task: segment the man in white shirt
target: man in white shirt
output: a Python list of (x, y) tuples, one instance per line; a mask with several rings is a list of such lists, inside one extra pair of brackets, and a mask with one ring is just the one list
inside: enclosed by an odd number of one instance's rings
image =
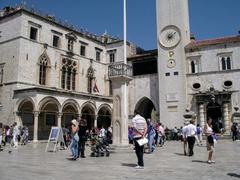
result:
[(144, 151), (144, 146), (140, 146), (137, 141), (137, 140), (141, 139), (141, 138), (146, 136), (147, 130), (147, 124), (145, 119), (141, 116), (137, 110), (135, 110), (134, 113), (135, 116), (134, 117), (132, 120), (133, 136), (135, 146), (135, 150), (138, 160), (138, 165), (134, 168), (139, 169), (143, 169), (144, 167), (143, 155)]
[(196, 128), (196, 126), (194, 124), (195, 121), (192, 119), (191, 121), (190, 119), (190, 124), (187, 126), (186, 133), (188, 145), (189, 151), (189, 156), (193, 156), (194, 153), (193, 150), (195, 142)]
[(182, 130), (183, 145), (183, 149), (185, 157), (187, 154), (186, 150), (187, 148), (187, 132), (188, 124), (189, 123), (185, 122), (183, 127)]

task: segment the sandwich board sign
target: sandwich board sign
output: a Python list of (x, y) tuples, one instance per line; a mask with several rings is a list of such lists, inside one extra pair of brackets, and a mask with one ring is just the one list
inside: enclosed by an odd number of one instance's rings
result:
[(50, 133), (47, 145), (45, 151), (46, 153), (48, 149), (50, 143), (53, 143), (54, 145), (53, 153), (54, 152), (56, 152), (56, 148), (58, 144), (59, 146), (62, 142), (65, 148), (65, 144), (63, 136), (63, 132), (61, 127), (52, 127)]

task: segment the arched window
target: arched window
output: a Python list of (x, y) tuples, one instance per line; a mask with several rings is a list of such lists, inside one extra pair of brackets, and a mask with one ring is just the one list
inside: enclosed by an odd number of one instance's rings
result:
[(221, 70), (231, 70), (232, 69), (231, 65), (232, 67), (231, 60), (231, 55), (225, 55), (220, 57), (221, 59)]
[(40, 56), (39, 61), (39, 84), (44, 85), (46, 85), (47, 71), (48, 66), (49, 68), (49, 59), (46, 53), (44, 53)]
[(226, 70), (226, 65), (225, 58), (223, 56), (221, 59), (222, 66), (222, 70)]
[(196, 73), (195, 65), (194, 61), (191, 61), (191, 73)]
[(87, 73), (88, 83), (88, 93), (92, 93), (92, 85), (94, 77), (94, 71), (92, 67), (93, 66), (90, 66)]
[(227, 57), (227, 69), (230, 70), (231, 68), (231, 58), (229, 57)]
[(61, 87), (64, 89), (71, 90), (75, 90), (76, 84), (74, 83), (76, 83), (75, 79), (76, 79), (77, 66), (77, 62), (69, 59), (63, 59), (62, 62), (62, 68), (61, 83)]

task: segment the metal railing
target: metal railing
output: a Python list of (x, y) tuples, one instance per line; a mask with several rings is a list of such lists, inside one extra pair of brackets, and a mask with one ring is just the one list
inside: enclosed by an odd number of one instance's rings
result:
[(124, 76), (132, 77), (132, 67), (133, 66), (129, 65), (123, 63), (119, 63), (117, 64), (113, 64), (109, 65), (108, 69), (108, 73), (109, 77)]

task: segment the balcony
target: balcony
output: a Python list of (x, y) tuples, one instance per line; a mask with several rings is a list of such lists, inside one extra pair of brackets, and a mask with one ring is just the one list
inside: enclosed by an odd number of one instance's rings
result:
[(113, 80), (128, 81), (132, 80), (132, 67), (133, 66), (122, 63), (115, 63), (110, 65), (109, 64), (108, 71), (108, 75), (111, 80)]

